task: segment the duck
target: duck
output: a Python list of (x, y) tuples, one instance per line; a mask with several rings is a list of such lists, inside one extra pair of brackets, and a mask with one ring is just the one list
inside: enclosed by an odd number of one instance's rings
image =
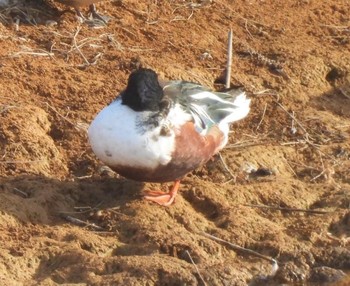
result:
[(110, 104), (102, 109), (93, 120), (88, 129), (88, 137), (92, 150), (101, 161), (123, 177), (136, 181), (157, 183), (174, 182), (173, 188), (169, 192), (157, 191), (146, 191), (144, 198), (163, 206), (170, 206), (174, 201), (179, 189), (181, 179), (188, 173), (201, 166), (224, 148), (228, 141), (230, 124), (247, 116), (250, 109), (250, 100), (243, 91), (227, 92), (215, 92), (197, 83), (179, 80), (164, 81), (158, 79), (158, 75), (154, 70), (146, 68), (140, 68), (129, 75), (126, 87)]

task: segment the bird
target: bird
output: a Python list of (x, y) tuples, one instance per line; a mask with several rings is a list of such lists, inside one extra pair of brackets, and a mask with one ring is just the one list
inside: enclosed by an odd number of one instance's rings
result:
[(89, 6), (89, 10), (92, 16), (97, 19), (103, 21), (101, 22), (107, 23), (107, 21), (106, 17), (102, 16), (97, 13), (95, 3), (102, 1), (104, 0), (54, 0), (61, 3), (65, 5), (73, 7), (75, 9), (76, 13), (81, 19), (85, 20), (85, 18), (83, 14), (81, 13), (80, 8), (85, 6)]
[(140, 68), (130, 74), (125, 89), (107, 106), (98, 113), (91, 123), (88, 129), (88, 137), (92, 150), (98, 158), (113, 170), (128, 179), (144, 182), (164, 183), (173, 181), (174, 185), (169, 192), (157, 191), (147, 191), (144, 198), (163, 206), (170, 206), (174, 201), (179, 188), (181, 179), (188, 173), (204, 164), (223, 148), (227, 144), (230, 124), (247, 116), (250, 109), (250, 101), (243, 90), (232, 94), (228, 92), (215, 92), (197, 83), (179, 80), (164, 81), (159, 79), (157, 74), (154, 70), (146, 68)]

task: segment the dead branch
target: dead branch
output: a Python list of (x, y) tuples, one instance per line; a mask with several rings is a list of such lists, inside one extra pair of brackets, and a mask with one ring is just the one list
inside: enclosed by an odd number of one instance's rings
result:
[(86, 227), (90, 227), (94, 229), (99, 231), (102, 230), (102, 231), (105, 230), (105, 229), (93, 223), (86, 222), (77, 218), (67, 215), (65, 215), (61, 213), (61, 217), (69, 222), (70, 222), (76, 225)]

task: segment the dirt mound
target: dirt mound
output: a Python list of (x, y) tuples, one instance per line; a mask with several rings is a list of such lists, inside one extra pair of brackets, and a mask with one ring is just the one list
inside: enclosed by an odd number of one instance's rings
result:
[[(66, 6), (47, 1), (24, 1), (0, 10), (0, 231), (2, 239), (0, 255), (0, 280), (2, 285), (53, 285), (60, 284), (105, 285), (273, 285), (289, 284), (330, 285), (346, 276), (350, 268), (350, 139), (350, 99), (349, 4), (347, 0), (311, 1), (144, 1), (110, 1), (97, 3), (99, 12), (112, 18), (108, 26), (97, 26), (92, 20), (80, 25), (73, 13), (59, 14)], [(228, 145), (221, 155), (190, 174), (182, 182), (180, 193), (172, 207), (164, 208), (142, 201), (142, 190), (170, 188), (170, 184), (143, 184), (127, 180), (105, 168), (93, 155), (86, 138), (86, 127), (98, 111), (113, 100), (124, 87), (130, 71), (140, 66), (153, 68), (164, 78), (194, 81), (216, 89), (222, 89), (226, 62), (227, 32), (233, 28), (233, 62), (231, 86), (245, 89), (252, 100), (251, 111), (246, 119), (233, 125)], [(252, 255), (216, 239), (221, 239), (262, 254), (263, 258)]]
[(11, 175), (20, 173), (33, 174), (38, 174), (50, 177), (54, 176), (59, 172), (67, 172), (67, 168), (63, 161), (63, 156), (55, 144), (54, 140), (50, 135), (51, 129), (51, 125), (48, 119), (48, 114), (42, 109), (35, 106), (25, 105), (4, 105), (1, 114), (1, 123), (0, 130), (1, 152), (6, 160), (2, 162), (0, 172), (7, 175)]

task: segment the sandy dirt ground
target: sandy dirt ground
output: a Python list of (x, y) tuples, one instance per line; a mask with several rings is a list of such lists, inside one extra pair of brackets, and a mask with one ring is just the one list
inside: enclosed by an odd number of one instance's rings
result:
[[(107, 26), (98, 27), (89, 21), (81, 25), (73, 13), (59, 14), (68, 7), (54, 2), (36, 0), (0, 8), (0, 285), (316, 285), (332, 285), (337, 280), (342, 285), (350, 285), (343, 278), (350, 269), (350, 6), (349, 0), (290, 0), (138, 1), (134, 0), (106, 1), (97, 4), (98, 11), (112, 18)], [(127, 180), (108, 170), (94, 156), (87, 141), (86, 128), (98, 111), (113, 100), (124, 87), (131, 71), (140, 66), (152, 68), (164, 78), (194, 81), (218, 90), (222, 89), (226, 63), (227, 33), (231, 27), (233, 31), (233, 61), (231, 86), (245, 89), (252, 101), (250, 114), (247, 118), (233, 125), (229, 143), (217, 158), (188, 175), (182, 182), (180, 193), (173, 206), (166, 208), (142, 200), (142, 190), (167, 189), (171, 184), (144, 184)], [(279, 269), (270, 261), (233, 248), (208, 236), (208, 234), (275, 259)]]

